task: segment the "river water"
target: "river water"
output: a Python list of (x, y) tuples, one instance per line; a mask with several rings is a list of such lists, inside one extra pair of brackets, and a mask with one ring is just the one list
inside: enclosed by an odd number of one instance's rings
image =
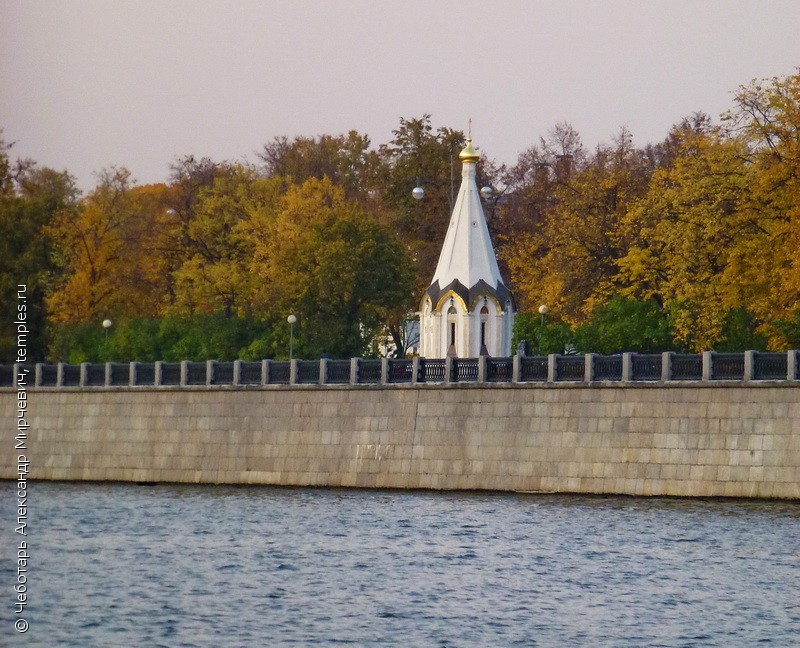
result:
[(613, 498), (539, 495), (402, 492), (251, 487), (48, 483), (34, 482), (29, 485), (29, 605), (24, 616), (31, 626), (25, 636), (14, 632), (13, 584), (17, 570), (9, 559), (20, 537), (13, 532), (17, 489), (5, 481), (0, 506), (3, 548), (0, 645), (100, 647), (285, 646), (632, 646), (800, 646), (800, 502), (782, 502)]

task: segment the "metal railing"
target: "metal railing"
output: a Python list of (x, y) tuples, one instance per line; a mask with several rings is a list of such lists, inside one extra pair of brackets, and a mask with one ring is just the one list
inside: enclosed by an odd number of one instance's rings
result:
[(544, 382), (548, 380), (548, 371), (549, 363), (546, 357), (537, 356), (539, 357), (522, 357), (520, 360), (520, 381), (527, 382)]
[(658, 381), (662, 379), (663, 373), (663, 359), (661, 354), (633, 354), (631, 361), (631, 379), (635, 381)]
[(593, 380), (601, 380), (618, 381), (622, 380), (623, 365), (621, 354), (614, 356), (598, 356), (594, 357), (593, 374)]
[(131, 376), (131, 365), (119, 363), (109, 363), (107, 373), (110, 386), (124, 386), (130, 384)]
[(346, 384), (350, 382), (351, 378), (351, 364), (350, 360), (328, 360), (326, 364), (327, 373), (325, 377), (325, 384)]
[(261, 362), (241, 362), (240, 366), (239, 383), (245, 385), (257, 385), (262, 383), (263, 367)]
[(487, 358), (487, 381), (492, 382), (511, 382), (513, 378), (513, 358)]
[(360, 384), (376, 384), (382, 382), (382, 362), (379, 360), (359, 360), (358, 365), (357, 382)]
[(443, 383), (446, 379), (446, 361), (443, 359), (429, 359), (421, 358), (419, 362), (420, 366), (420, 371), (418, 375), (418, 381), (432, 383)]
[(55, 386), (59, 384), (58, 375), (58, 367), (54, 365), (44, 365), (41, 369), (41, 373), (36, 378), (37, 384), (44, 386)]
[(388, 382), (393, 383), (410, 383), (414, 380), (413, 365), (413, 360), (397, 359), (389, 359), (388, 364)]
[(62, 365), (62, 374), (61, 381), (64, 386), (80, 386), (81, 378), (80, 365)]
[(788, 358), (786, 353), (755, 353), (754, 375), (754, 379), (759, 380), (781, 380), (787, 378), (787, 372)]
[(182, 377), (181, 364), (179, 363), (161, 363), (161, 375), (159, 384), (164, 385), (181, 385), (183, 376)]
[(430, 359), (379, 359), (323, 360), (204, 362), (109, 363), (0, 365), (0, 387), (8, 388), (24, 382), (27, 387), (81, 388), (114, 387), (207, 387), (284, 385), (488, 383), (539, 383), (603, 381), (625, 382), (712, 381), (779, 381), (800, 383), (800, 352), (793, 350), (785, 353), (766, 353), (762, 352), (682, 354), (673, 353), (566, 356), (561, 355)]
[(105, 386), (106, 376), (106, 366), (103, 364), (88, 364), (85, 369), (86, 373), (84, 381), (87, 386)]
[(204, 362), (186, 362), (186, 375), (185, 383), (189, 385), (202, 385), (207, 384), (207, 364)]
[(701, 380), (703, 376), (703, 359), (701, 355), (677, 354), (671, 358), (671, 373), (670, 378), (673, 380)]
[(291, 384), (291, 362), (282, 361), (280, 362), (273, 362), (268, 365), (267, 378), (269, 384)]
[(744, 374), (744, 353), (716, 353), (712, 355), (713, 362), (712, 375), (712, 379), (719, 380), (735, 380), (740, 379)]
[(216, 385), (229, 385), (234, 383), (234, 362), (220, 362), (214, 364), (209, 381), (209, 384)]
[(452, 369), (451, 382), (477, 382), (479, 375), (479, 360), (475, 358), (464, 358), (466, 359), (453, 358), (451, 365)]
[(557, 358), (556, 363), (555, 380), (560, 381), (585, 381), (585, 367), (586, 365), (584, 356), (565, 356)]
[(320, 362), (305, 360), (297, 360), (296, 380), (297, 384), (319, 384), (320, 380)]

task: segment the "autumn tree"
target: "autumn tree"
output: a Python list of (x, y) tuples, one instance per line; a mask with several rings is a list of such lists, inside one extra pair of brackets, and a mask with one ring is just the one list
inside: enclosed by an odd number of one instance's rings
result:
[(739, 264), (747, 269), (747, 283), (753, 286), (748, 297), (750, 311), (763, 323), (761, 328), (775, 348), (788, 348), (799, 336), (792, 331), (791, 321), (800, 322), (800, 176), (800, 70), (792, 75), (765, 80), (757, 80), (739, 88), (735, 96), (735, 107), (724, 116), (730, 135), (742, 139), (747, 147), (744, 153), (750, 169), (749, 188), (752, 195), (751, 212), (760, 234), (736, 252)]
[(554, 183), (547, 189), (549, 200), (542, 207), (541, 226), (517, 232), (506, 238), (499, 252), (511, 271), (512, 289), (523, 308), (533, 308), (543, 303), (548, 305), (553, 313), (574, 324), (582, 322), (592, 311), (597, 304), (602, 303), (616, 293), (617, 261), (626, 255), (630, 241), (623, 221), (629, 206), (646, 192), (651, 170), (649, 162), (640, 150), (634, 149), (629, 132), (623, 129), (612, 147), (599, 147), (582, 167), (573, 167), (570, 160), (562, 161), (562, 167), (553, 169), (547, 181)]
[(753, 257), (753, 242), (766, 235), (752, 209), (749, 189), (752, 183), (752, 170), (745, 162), (745, 148), (740, 140), (726, 138), (716, 129), (706, 132), (683, 129), (677, 155), (671, 167), (656, 170), (647, 195), (630, 210), (625, 224), (636, 239), (618, 265), (620, 270), (617, 280), (626, 295), (642, 299), (654, 299), (672, 312), (677, 341), (695, 350), (712, 348), (724, 339), (723, 325), (730, 310), (744, 306), (768, 275), (752, 274), (748, 266)]
[[(394, 130), (392, 141), (380, 147), (383, 165), (380, 175), (379, 190), (387, 209), (387, 223), (399, 236), (407, 248), (413, 263), (417, 294), (421, 294), (432, 278), (450, 218), (452, 203), (459, 186), (461, 170), (458, 155), (465, 143), (463, 132), (442, 126), (434, 132), (429, 113), (420, 118), (400, 119), (400, 126)], [(412, 190), (420, 184), (426, 193), (424, 199), (417, 201), (412, 196)]]
[(114, 168), (104, 172), (96, 189), (86, 197), (78, 209), (71, 211), (62, 211), (47, 230), (56, 250), (57, 259), (64, 273), (64, 280), (54, 287), (47, 300), (52, 322), (75, 323), (99, 321), (108, 316), (154, 316), (159, 313), (166, 298), (168, 270), (166, 259), (157, 252), (164, 244), (158, 240), (171, 227), (165, 207), (168, 201), (168, 189), (163, 185), (132, 187), (130, 172), (123, 168)]
[(549, 130), (546, 137), (541, 137), (538, 143), (528, 148), (519, 155), (516, 164), (500, 171), (498, 180), (505, 186), (498, 222), (492, 223), (501, 245), (521, 235), (535, 232), (541, 227), (546, 213), (555, 201), (554, 191), (559, 184), (568, 181), (574, 172), (584, 169), (587, 156), (578, 132), (569, 123), (561, 122)]
[[(27, 356), (29, 360), (44, 360), (47, 351), (45, 295), (56, 271), (45, 229), (59, 214), (71, 213), (75, 209), (78, 193), (73, 177), (66, 172), (39, 167), (29, 160), (12, 162), (8, 155), (9, 146), (0, 139), (0, 227), (3, 232), (0, 242), (0, 310), (6, 323), (17, 320), (18, 308), (17, 290), (19, 285), (25, 285), (25, 320), (27, 328)], [(9, 325), (0, 332), (0, 362), (12, 362), (16, 360), (16, 328)]]
[(249, 220), (256, 212), (272, 212), (280, 196), (281, 180), (257, 178), (252, 170), (240, 167), (227, 174), (216, 177), (212, 185), (201, 190), (192, 209), (192, 216), (184, 228), (187, 238), (186, 258), (173, 273), (175, 301), (172, 311), (179, 313), (221, 313), (228, 318), (235, 316), (245, 317), (252, 315), (252, 298), (258, 277), (250, 271), (253, 249), (253, 239), (247, 236)]
[(374, 336), (386, 325), (400, 320), (412, 305), (413, 295), (410, 265), (400, 242), (388, 229), (366, 213), (356, 202), (347, 200), (342, 189), (335, 186), (328, 178), (309, 180), (299, 186), (290, 187), (274, 217), (255, 218), (250, 234), (254, 248), (253, 271), (261, 280), (255, 303), (262, 309), (283, 321), (289, 312), (298, 316), (298, 350), (313, 357), (325, 351), (336, 358), (362, 354)]
[(372, 148), (370, 138), (352, 129), (345, 135), (321, 135), (317, 137), (296, 137), (292, 140), (284, 136), (277, 137), (263, 147), (257, 156), (262, 160), (267, 177), (281, 177), (289, 184), (301, 184), (307, 180), (329, 178), (333, 184), (342, 188), (347, 198), (367, 201), (371, 190), (375, 188), (376, 178), (380, 161), (377, 151)]

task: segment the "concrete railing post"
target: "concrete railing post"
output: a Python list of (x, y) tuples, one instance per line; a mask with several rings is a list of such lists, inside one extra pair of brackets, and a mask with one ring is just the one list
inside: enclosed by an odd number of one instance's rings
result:
[(106, 362), (104, 368), (104, 386), (109, 387), (112, 383), (112, 362)]
[(592, 382), (594, 379), (594, 362), (596, 354), (592, 353), (586, 353), (584, 357), (584, 382)]
[(60, 361), (57, 365), (56, 387), (64, 387), (64, 371), (65, 363)]
[(420, 364), (420, 360), (419, 356), (412, 357), (412, 378), (411, 380), (412, 384), (418, 384), (419, 380)]
[(713, 352), (709, 351), (704, 351), (702, 354), (702, 381), (711, 381), (713, 376)]
[(188, 383), (188, 361), (184, 360), (180, 362), (180, 386), (186, 386)]
[(449, 384), (453, 382), (453, 356), (447, 356), (445, 359), (445, 373), (444, 380), (445, 384)]
[(661, 379), (664, 382), (672, 380), (672, 352), (662, 352)]
[(233, 370), (232, 383), (235, 387), (241, 385), (241, 365), (242, 361), (238, 359), (233, 362)]
[(43, 378), (43, 363), (35, 363), (35, 369), (34, 382), (35, 386), (41, 386)]
[(631, 382), (633, 379), (633, 353), (629, 352), (625, 352), (622, 356), (622, 367), (621, 378), (623, 382)]
[(743, 381), (750, 381), (754, 379), (755, 373), (755, 351), (749, 350), (744, 352), (744, 370)]
[(298, 377), (298, 360), (293, 358), (290, 362), (290, 379), (289, 381), (291, 385), (296, 385)]
[(355, 357), (350, 359), (350, 385), (354, 385), (358, 384), (359, 358)]
[(321, 358), (319, 368), (319, 385), (326, 385), (327, 381), (328, 359), (324, 358)]
[(795, 350), (789, 350), (787, 353), (787, 380), (792, 381), (797, 381), (797, 374), (798, 352)]
[(214, 385), (216, 367), (217, 363), (215, 360), (207, 360), (206, 365), (206, 386)]
[(519, 354), (515, 354), (512, 358), (512, 382), (515, 383), (521, 382), (522, 372), (522, 356)]
[(557, 381), (558, 375), (558, 360), (560, 356), (559, 354), (548, 354), (548, 369), (547, 382), (553, 383)]
[(261, 365), (261, 384), (262, 386), (270, 384), (271, 378), (271, 360), (263, 359)]
[(89, 362), (81, 362), (79, 369), (79, 386), (83, 387), (87, 386), (88, 378), (88, 368)]
[(129, 364), (128, 386), (132, 387), (137, 385), (138, 375), (138, 362), (134, 361)]
[(487, 383), (487, 369), (488, 365), (487, 356), (482, 355), (478, 357), (478, 370), (477, 381), (480, 383)]
[(163, 383), (163, 361), (156, 361), (154, 367), (154, 384), (157, 386), (161, 386)]
[(384, 357), (381, 360), (381, 373), (380, 384), (385, 385), (389, 383), (389, 362), (388, 358)]

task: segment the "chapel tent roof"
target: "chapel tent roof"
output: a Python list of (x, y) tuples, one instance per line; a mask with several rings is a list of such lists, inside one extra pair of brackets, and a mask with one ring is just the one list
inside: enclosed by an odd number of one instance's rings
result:
[(472, 146), (472, 139), (468, 138), (467, 145), (460, 155), (462, 162), (462, 180), (445, 239), (431, 284), (426, 292), (435, 304), (449, 289), (463, 297), (469, 308), (480, 294), (490, 294), (496, 298), (503, 308), (510, 294), (501, 277), (482, 207), (480, 196), (476, 183), (476, 164), (479, 156)]

